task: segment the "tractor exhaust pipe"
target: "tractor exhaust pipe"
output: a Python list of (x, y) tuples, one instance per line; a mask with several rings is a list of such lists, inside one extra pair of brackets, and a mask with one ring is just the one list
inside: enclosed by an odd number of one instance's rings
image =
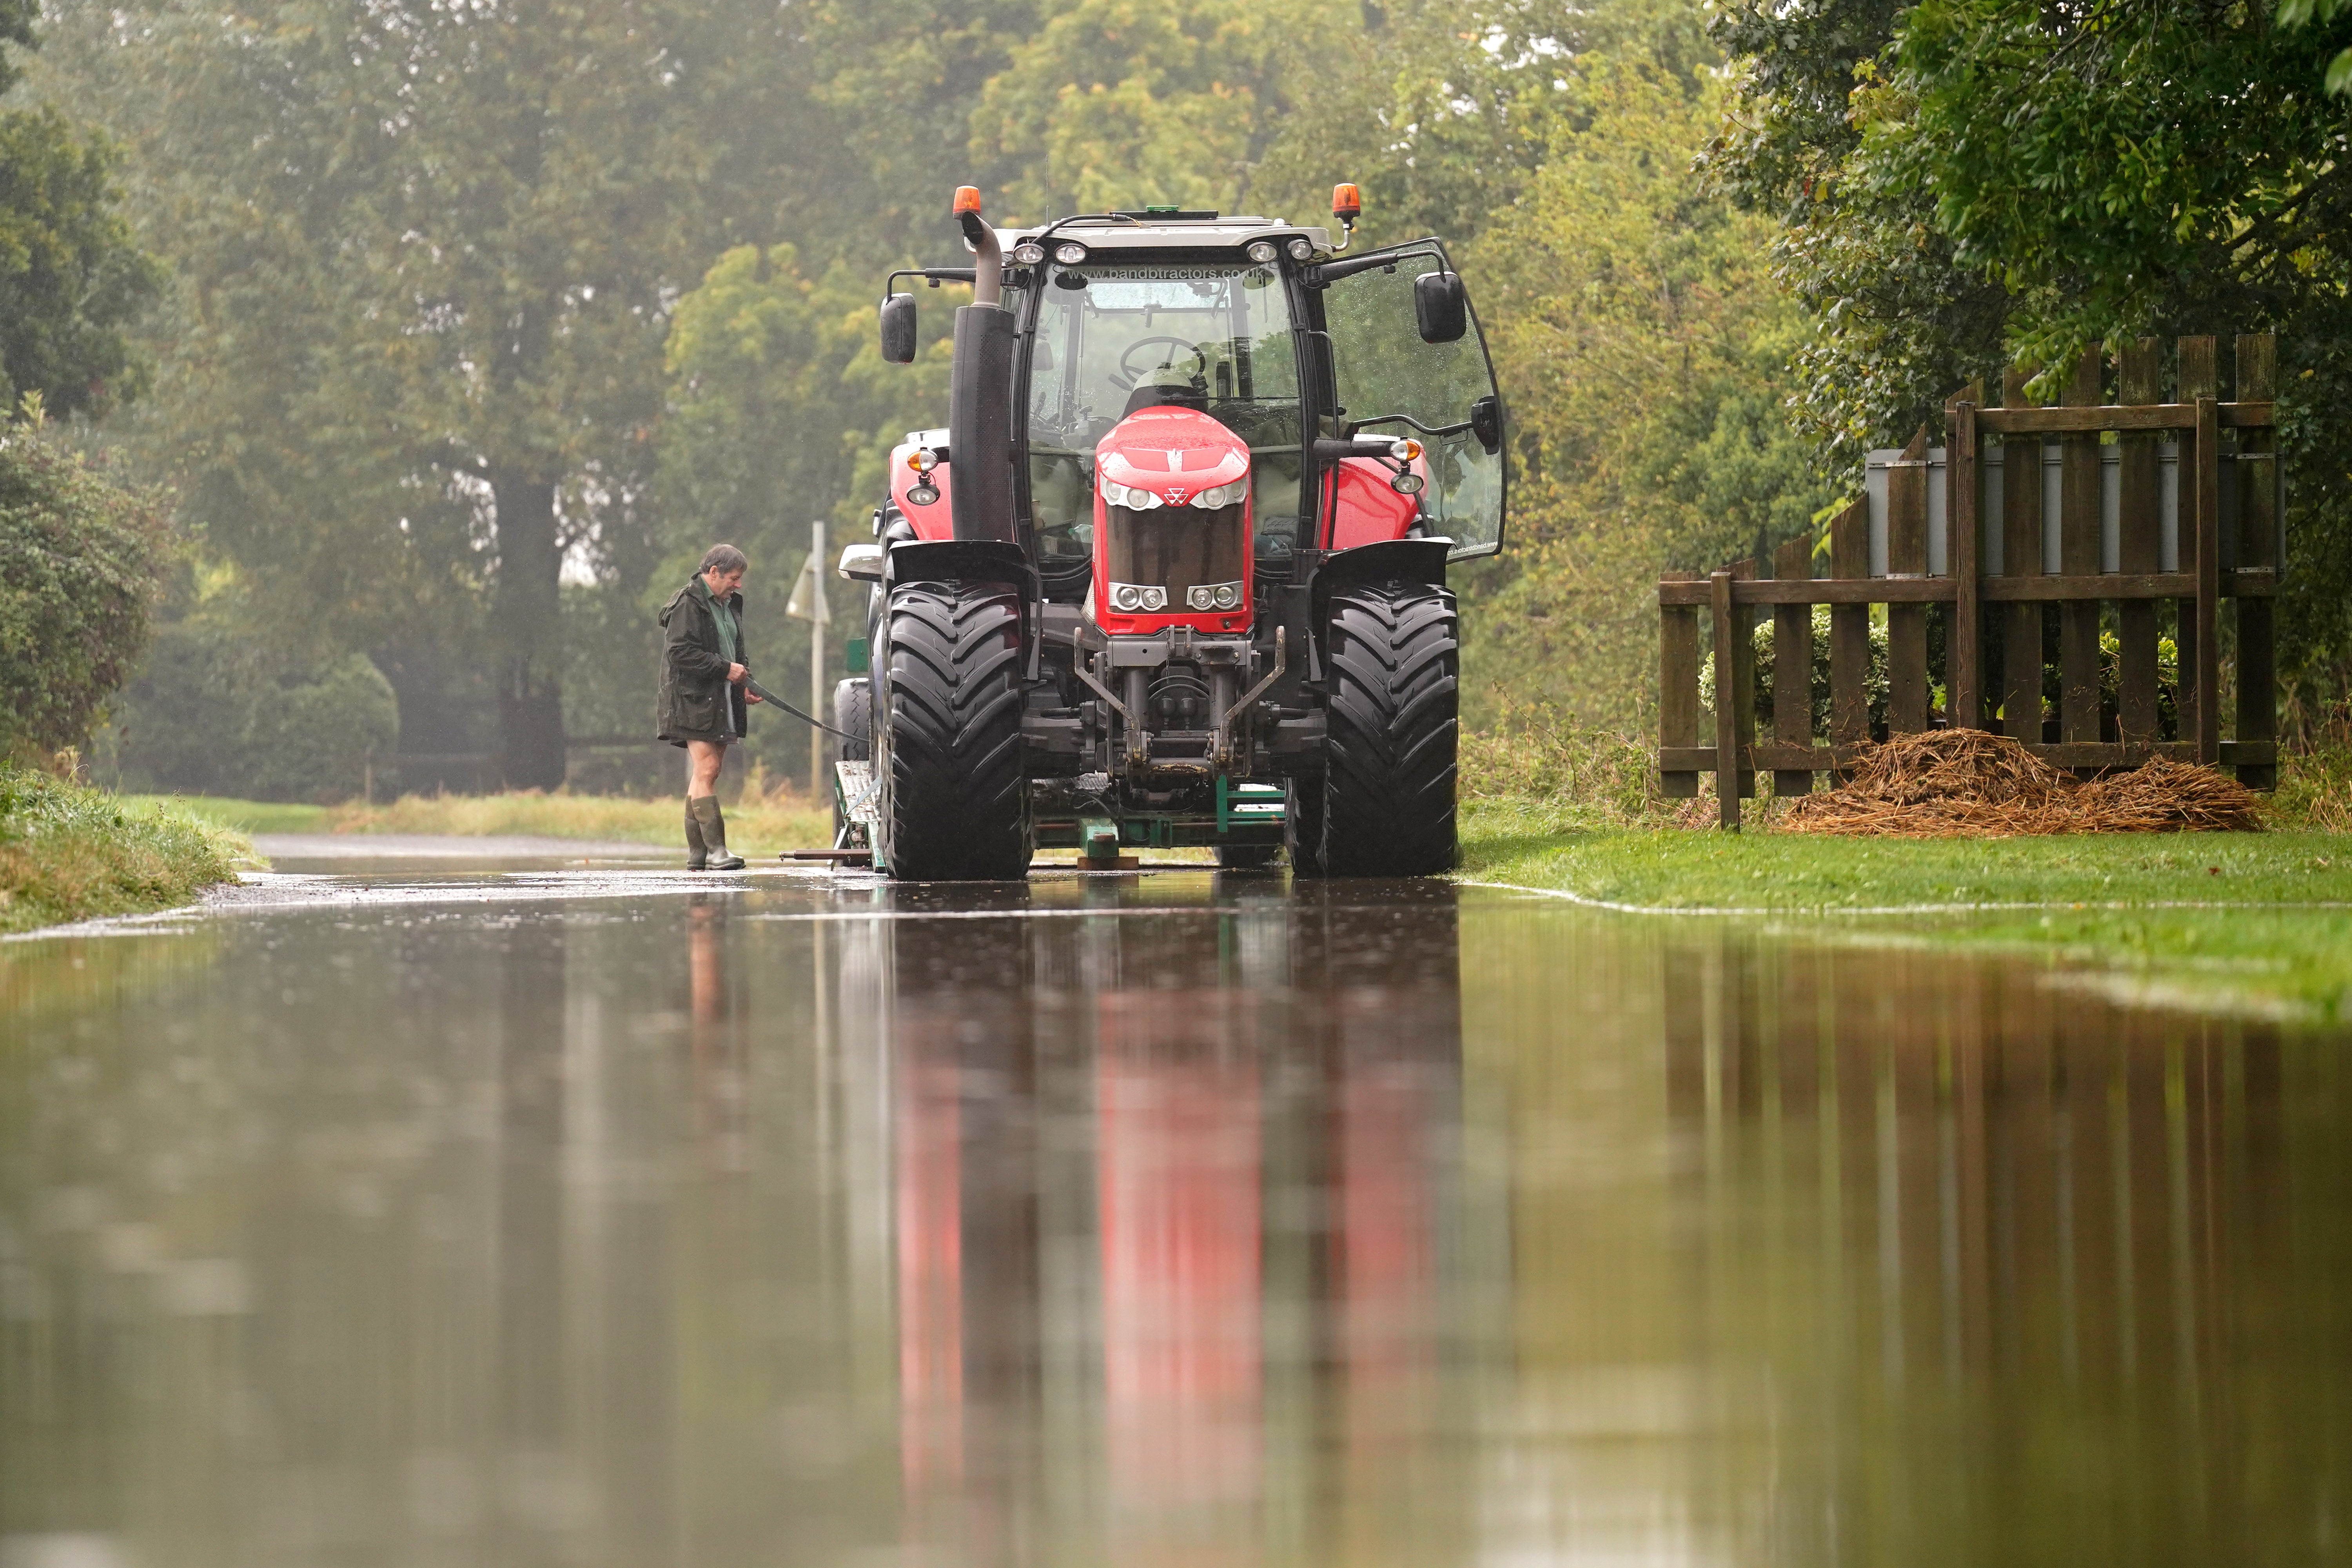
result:
[(982, 217), (980, 193), (966, 185), (957, 191), (951, 213), (975, 252), (974, 302), (955, 312), (949, 410), (950, 448), (952, 454), (951, 525), (955, 540), (1017, 542), (1014, 517), (1015, 478), (1011, 427), (1011, 405), (1015, 340), (1013, 318), (1002, 308), (1003, 251), (994, 231)]

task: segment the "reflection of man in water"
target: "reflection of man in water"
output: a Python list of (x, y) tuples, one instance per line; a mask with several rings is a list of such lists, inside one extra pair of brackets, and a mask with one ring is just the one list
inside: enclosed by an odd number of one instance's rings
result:
[(688, 908), (688, 963), (689, 991), (689, 1047), (696, 1093), (698, 1130), (720, 1165), (732, 1168), (740, 1164), (742, 1134), (746, 1118), (742, 1043), (732, 1024), (733, 1011), (726, 965), (726, 918), (724, 906), (697, 898)]

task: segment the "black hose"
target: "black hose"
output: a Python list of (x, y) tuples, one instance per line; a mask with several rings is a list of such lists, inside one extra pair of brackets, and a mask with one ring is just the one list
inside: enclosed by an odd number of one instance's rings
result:
[(759, 698), (762, 703), (777, 708), (813, 725), (819, 730), (846, 741), (862, 742), (866, 738), (850, 735), (783, 701), (755, 681), (747, 678), (743, 683), (748, 693)]

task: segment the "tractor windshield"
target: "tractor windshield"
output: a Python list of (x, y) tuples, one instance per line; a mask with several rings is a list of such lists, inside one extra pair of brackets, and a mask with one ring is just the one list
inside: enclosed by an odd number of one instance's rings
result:
[(1050, 574), (1088, 558), (1092, 548), (1094, 458), (1097, 445), (1123, 417), (1141, 407), (1171, 403), (1202, 410), (1235, 432), (1252, 449), (1254, 517), (1260, 556), (1287, 557), (1298, 535), (1302, 441), (1297, 376), (1287, 296), (1276, 268), (1237, 261), (1093, 264), (1055, 268), (1040, 295), (1030, 368), (1028, 425), (1031, 501), (1044, 566)]

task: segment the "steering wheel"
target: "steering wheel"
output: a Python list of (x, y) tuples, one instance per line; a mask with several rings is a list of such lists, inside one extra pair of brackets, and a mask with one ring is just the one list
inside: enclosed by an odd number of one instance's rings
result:
[[(1205, 380), (1209, 366), (1209, 359), (1204, 350), (1192, 341), (1171, 335), (1154, 335), (1139, 339), (1129, 344), (1119, 357), (1116, 380), (1121, 391), (1132, 390), (1145, 373), (1144, 368), (1131, 366), (1130, 362), (1139, 351), (1154, 345), (1166, 345), (1192, 355), (1197, 363), (1196, 374)], [(1159, 366), (1149, 368), (1168, 369), (1175, 367), (1172, 354)]]

